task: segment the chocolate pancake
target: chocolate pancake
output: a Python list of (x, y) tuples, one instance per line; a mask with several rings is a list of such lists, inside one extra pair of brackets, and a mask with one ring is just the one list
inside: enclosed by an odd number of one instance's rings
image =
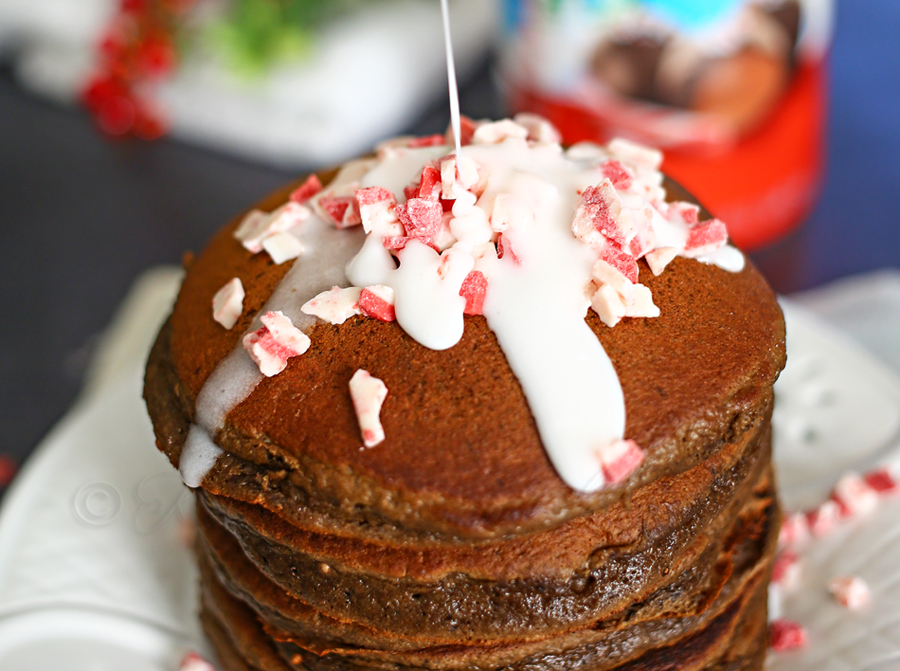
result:
[[(642, 161), (647, 150), (629, 150), (636, 163), (574, 157), (565, 163), (625, 194), (623, 209), (644, 193), (645, 211), (686, 213), (680, 251), (634, 233), (615, 251), (635, 255), (633, 280), (596, 269), (623, 291), (646, 291), (659, 315), (611, 320), (606, 305), (595, 295), (583, 323), (608, 358), (624, 398), (624, 439), (610, 444), (635, 458), (625, 466), (601, 471), (599, 486), (577, 487), (562, 477), (532, 390), (509, 361), (495, 307), (464, 316), (459, 341), (448, 347), (428, 347), (409, 334), (399, 301), (397, 322), (361, 314), (304, 321), (309, 349), (285, 356), (283, 371), (258, 377), (241, 346), (266, 311), (285, 297), (303, 303), (332, 285), (330, 270), (297, 290), (290, 274), (318, 252), (312, 244), (296, 261), (278, 264), (239, 241), (247, 217), (232, 222), (189, 264), (179, 298), (147, 361), (145, 396), (159, 447), (181, 471), (196, 455), (196, 435), (211, 459), (197, 482), (203, 623), (228, 669), (562, 669), (759, 669), (765, 645), (765, 592), (780, 519), (770, 465), (772, 386), (784, 363), (784, 323), (773, 293), (748, 261), (737, 268), (717, 261), (710, 245), (689, 256), (693, 231), (714, 231), (715, 225), (654, 199), (660, 188)], [(373, 447), (361, 447), (362, 414), (347, 385), (358, 370), (371, 371), (390, 391), (378, 415), (385, 439)], [(205, 415), (211, 383), (236, 364), (252, 382), (213, 423)], [(211, 297), (234, 277), (246, 291), (234, 326), (226, 329), (212, 318)], [(536, 152), (555, 167), (561, 159), (550, 142), (522, 139), (496, 151)], [(359, 249), (364, 237), (359, 227), (327, 234), (336, 244)], [(437, 190), (429, 203), (445, 223), (459, 216)], [(297, 185), (292, 185), (258, 206), (266, 212), (282, 206)], [(343, 177), (322, 176), (327, 194), (338, 194)], [(510, 244), (495, 239), (496, 268)], [(664, 263), (645, 255), (655, 245), (667, 256)], [(598, 263), (620, 263), (602, 246)], [(600, 294), (605, 280), (594, 274), (590, 290)], [(501, 279), (487, 271), (487, 295)], [(577, 207), (589, 208), (592, 186)], [(365, 168), (379, 174), (380, 157)], [(408, 241), (415, 224), (406, 213)], [(399, 266), (412, 255), (398, 251)], [(539, 315), (531, 320), (540, 338)]]

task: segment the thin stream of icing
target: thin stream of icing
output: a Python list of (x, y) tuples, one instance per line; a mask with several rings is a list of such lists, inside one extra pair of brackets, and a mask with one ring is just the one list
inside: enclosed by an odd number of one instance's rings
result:
[(455, 70), (455, 60), (453, 55), (449, 17), (448, 0), (441, 0), (442, 17), (448, 75), (448, 81), (450, 101), (451, 123), (455, 140), (456, 155), (461, 153), (461, 134), (460, 111)]

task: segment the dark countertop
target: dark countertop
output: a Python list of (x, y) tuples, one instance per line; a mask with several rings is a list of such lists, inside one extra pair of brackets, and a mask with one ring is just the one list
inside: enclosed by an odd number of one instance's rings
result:
[[(8, 71), (0, 70), (0, 217), (6, 250), (0, 274), (0, 304), (9, 321), (0, 335), (0, 404), (5, 418), (0, 452), (21, 462), (74, 401), (94, 344), (138, 274), (155, 265), (177, 263), (185, 250), (199, 250), (214, 231), (248, 205), (296, 175), (167, 140), (149, 144), (105, 141), (81, 111), (60, 108), (33, 98), (16, 86)], [(821, 202), (802, 228), (752, 256), (778, 292), (789, 293), (841, 277), (889, 266), (900, 267), (900, 216), (896, 215), (895, 194), (900, 188), (900, 45), (895, 30), (900, 24), (900, 4), (892, 0), (868, 0), (840, 7), (832, 59), (831, 115), (828, 136), (829, 163)], [(486, 65), (475, 81), (461, 90), (462, 112), (476, 118), (501, 116), (503, 109)], [(411, 133), (442, 132), (447, 123), (446, 105), (442, 101), (423, 116)]]

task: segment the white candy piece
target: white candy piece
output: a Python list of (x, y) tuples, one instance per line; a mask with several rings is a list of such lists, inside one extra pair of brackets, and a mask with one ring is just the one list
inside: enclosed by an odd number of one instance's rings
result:
[(330, 290), (320, 293), (301, 307), (302, 312), (319, 318), (332, 324), (342, 324), (350, 317), (361, 314), (358, 304), (362, 289), (358, 287), (341, 288), (336, 286)]
[(658, 170), (661, 165), (663, 158), (662, 152), (621, 138), (616, 138), (608, 143), (607, 150), (616, 158), (622, 160), (640, 168), (645, 168), (651, 170)]
[(635, 299), (635, 285), (620, 271), (602, 259), (599, 259), (592, 268), (592, 277), (596, 282), (598, 286), (608, 285), (617, 292), (626, 306), (633, 304)]
[(179, 664), (178, 671), (216, 671), (215, 667), (209, 662), (195, 652), (192, 652), (185, 655)]
[(269, 254), (275, 264), (279, 265), (284, 262), (299, 257), (303, 250), (302, 245), (297, 237), (287, 232), (280, 232), (263, 239), (262, 244), (263, 249)]
[(531, 141), (542, 143), (557, 143), (561, 142), (561, 136), (558, 130), (548, 121), (539, 115), (524, 112), (515, 115), (513, 119), (516, 123), (523, 127), (527, 130), (527, 139)]
[(612, 484), (616, 484), (623, 481), (643, 463), (645, 454), (634, 440), (616, 440), (599, 451), (598, 455), (601, 465), (605, 481)]
[(383, 441), (385, 437), (384, 430), (380, 420), (381, 409), (388, 392), (386, 385), (379, 379), (362, 369), (358, 369), (349, 381), (349, 386), (352, 402), (356, 413), (364, 444), (368, 448), (374, 447)]
[(530, 131), (526, 127), (510, 119), (504, 119), (499, 121), (480, 124), (473, 134), (473, 144), (496, 144), (502, 142), (508, 138), (514, 138), (524, 140), (528, 137)]
[(850, 575), (848, 576), (838, 576), (829, 581), (828, 588), (830, 592), (841, 605), (850, 610), (858, 610), (864, 607), (870, 602), (871, 598), (869, 587), (863, 579), (857, 576)]
[(810, 533), (815, 538), (823, 537), (832, 531), (837, 523), (839, 518), (839, 506), (835, 501), (827, 500), (811, 511), (807, 512), (807, 520)]
[(651, 289), (641, 284), (634, 284), (634, 298), (633, 302), (627, 305), (626, 317), (631, 317), (654, 318), (660, 316), (660, 310), (653, 302)]
[(784, 591), (792, 591), (799, 587), (802, 575), (802, 566), (799, 557), (794, 553), (790, 551), (786, 551), (777, 555), (773, 563), (771, 583), (779, 585)]
[(243, 345), (264, 376), (271, 377), (280, 373), (286, 368), (288, 359), (302, 354), (309, 348), (311, 341), (304, 333), (295, 327), (289, 318), (279, 311), (265, 313), (260, 319), (264, 327), (246, 335), (243, 340)]
[(857, 473), (850, 472), (843, 475), (838, 481), (833, 489), (832, 496), (840, 507), (839, 514), (840, 518), (848, 518), (872, 513), (878, 507), (878, 493), (865, 482)]
[(665, 268), (678, 254), (678, 250), (675, 247), (665, 246), (653, 250), (647, 253), (644, 257), (654, 275), (659, 276)]
[(598, 315), (603, 323), (610, 327), (614, 326), (626, 315), (628, 308), (621, 295), (610, 284), (602, 284), (594, 294), (591, 300), (591, 306)]
[(240, 279), (235, 277), (218, 290), (212, 301), (214, 320), (228, 330), (232, 329), (243, 311), (243, 301), (245, 297), (245, 292)]
[[(442, 186), (442, 199), (457, 199), (479, 182), (478, 167), (474, 160), (465, 155), (465, 154), (451, 156), (443, 160), (440, 165)], [(475, 202), (473, 198), (472, 205)]]
[(247, 214), (234, 233), (234, 237), (240, 241), (243, 247), (252, 253), (257, 253), (263, 250), (262, 242), (267, 238), (277, 233), (286, 231), (311, 217), (311, 210), (305, 206), (292, 201), (289, 201), (271, 213), (267, 214), (257, 210), (253, 210)]

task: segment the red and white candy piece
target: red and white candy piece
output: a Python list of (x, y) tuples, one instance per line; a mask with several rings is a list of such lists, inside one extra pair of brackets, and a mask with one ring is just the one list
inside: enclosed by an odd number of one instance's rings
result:
[(806, 628), (802, 625), (794, 621), (783, 618), (779, 618), (772, 621), (769, 625), (769, 647), (776, 652), (785, 652), (802, 648), (807, 644), (808, 636)]
[(658, 240), (653, 224), (653, 210), (649, 206), (631, 210), (631, 212), (635, 230), (635, 234), (629, 243), (628, 250), (631, 255), (636, 259), (642, 258), (657, 246)]
[(597, 260), (592, 268), (592, 278), (597, 284), (597, 286), (609, 285), (619, 294), (625, 307), (629, 304), (634, 302), (634, 282), (637, 279), (637, 271), (635, 266), (634, 276), (635, 280), (633, 280), (625, 275), (621, 269), (603, 258)]
[(700, 208), (696, 204), (680, 201), (667, 204), (666, 215), (667, 219), (671, 222), (686, 225), (690, 227), (696, 226), (699, 222), (699, 214)]
[(886, 467), (881, 467), (865, 474), (863, 478), (868, 486), (878, 493), (879, 496), (890, 496), (900, 493), (900, 483), (891, 470)]
[(458, 155), (454, 154), (444, 158), (440, 162), (440, 168), (442, 183), (441, 198), (448, 200), (454, 200), (477, 185), (479, 181), (478, 167), (474, 160), (464, 154)]
[(181, 660), (179, 664), (178, 671), (216, 671), (216, 669), (211, 663), (195, 652), (189, 652)]
[(689, 230), (684, 252), (686, 256), (692, 257), (701, 256), (716, 250), (725, 245), (727, 241), (727, 230), (724, 223), (716, 219), (710, 219), (696, 225)]
[(657, 150), (620, 138), (616, 138), (609, 142), (606, 148), (614, 157), (638, 167), (654, 171), (657, 171), (662, 164), (663, 156), (661, 152)]
[(645, 456), (643, 451), (634, 440), (627, 439), (614, 441), (600, 450), (598, 456), (605, 481), (611, 484), (618, 484), (626, 479), (643, 463)]
[(524, 126), (511, 119), (504, 119), (498, 121), (483, 123), (476, 128), (473, 135), (473, 144), (495, 144), (500, 143), (510, 138), (525, 140), (529, 134), (528, 129)]
[(392, 287), (385, 285), (372, 285), (361, 290), (358, 302), (358, 306), (361, 313), (366, 316), (388, 322), (394, 321), (396, 317), (394, 306), (394, 291)]
[(825, 536), (834, 529), (839, 518), (839, 506), (835, 501), (827, 500), (814, 509), (806, 512), (806, 517), (809, 530), (813, 537), (818, 538)]
[(384, 440), (385, 436), (384, 430), (380, 420), (381, 409), (388, 392), (386, 385), (379, 379), (362, 369), (358, 369), (349, 381), (350, 393), (365, 447), (370, 448), (376, 446)]
[(482, 272), (473, 269), (465, 278), (460, 289), (459, 294), (465, 298), (466, 304), (463, 313), (470, 315), (482, 315), (484, 302), (488, 284), (486, 277)]
[(323, 189), (321, 182), (317, 176), (313, 174), (305, 180), (303, 184), (290, 194), (289, 200), (300, 204), (304, 203)]
[(407, 143), (407, 146), (411, 148), (441, 146), (446, 144), (446, 139), (444, 135), (438, 134), (435, 134), (426, 136), (410, 138)]
[(263, 250), (262, 243), (264, 239), (274, 234), (286, 231), (306, 220), (311, 214), (310, 210), (306, 206), (290, 201), (271, 213), (265, 213), (258, 210), (253, 210), (246, 215), (234, 233), (234, 237), (240, 241), (243, 247), (254, 254)]
[(591, 298), (591, 307), (608, 327), (614, 327), (626, 314), (628, 309), (624, 299), (610, 284), (602, 284), (593, 295)]
[(405, 203), (396, 206), (397, 217), (404, 228), (406, 236), (422, 241), (429, 241), (440, 229), (443, 217), (443, 209), (439, 201), (420, 198), (412, 198)]
[(498, 236), (497, 243), (497, 255), (500, 259), (508, 257), (511, 260), (517, 265), (521, 265), (522, 261), (520, 254), (517, 251), (513, 241), (508, 233), (502, 233)]
[(806, 513), (793, 513), (785, 516), (783, 520), (779, 533), (778, 543), (779, 547), (793, 546), (803, 542), (810, 537), (810, 530)]
[(603, 176), (608, 179), (617, 190), (626, 190), (630, 188), (633, 182), (634, 176), (620, 161), (610, 158), (603, 162), (600, 166), (600, 171)]
[(296, 258), (300, 256), (303, 250), (303, 246), (298, 238), (290, 233), (285, 231), (267, 237), (262, 240), (262, 247), (267, 252), (274, 263), (279, 265), (285, 262)]
[(342, 324), (350, 317), (361, 314), (359, 303), (361, 292), (359, 287), (343, 288), (336, 286), (330, 290), (323, 292), (306, 302), (301, 308), (302, 312), (319, 318), (332, 324)]
[(494, 232), (504, 232), (514, 226), (521, 228), (527, 228), (534, 220), (534, 212), (530, 205), (521, 198), (509, 193), (498, 193), (494, 199), (489, 220), (491, 228)]
[(665, 246), (650, 251), (643, 255), (655, 277), (660, 275), (668, 264), (677, 256), (678, 252), (677, 248)]
[(212, 303), (214, 320), (228, 330), (232, 329), (243, 311), (243, 301), (245, 297), (245, 292), (240, 279), (235, 277), (218, 290), (214, 296)]
[(639, 273), (636, 259), (628, 253), (620, 250), (612, 246), (608, 246), (600, 252), (600, 260), (608, 264), (620, 272), (630, 283), (637, 283), (639, 275)]
[(583, 192), (572, 223), (572, 230), (576, 237), (592, 248), (599, 249), (612, 245), (620, 249), (626, 249), (631, 240), (636, 234), (632, 213), (624, 207), (610, 180), (606, 178), (596, 186), (586, 188)]
[(323, 195), (318, 198), (316, 202), (325, 219), (333, 224), (336, 228), (341, 229), (349, 228), (358, 225), (362, 223), (359, 210), (359, 205), (355, 196), (349, 195), (344, 196), (332, 195)]
[(440, 169), (434, 165), (427, 165), (423, 167), (418, 184), (411, 185), (411, 191), (406, 193), (407, 199), (415, 197), (431, 200), (439, 200), (442, 190), (442, 178)]
[(246, 335), (243, 340), (243, 345), (264, 376), (271, 377), (281, 372), (286, 368), (288, 359), (303, 354), (309, 347), (311, 343), (309, 338), (301, 331), (295, 327), (289, 318), (279, 311), (270, 311), (260, 317), (263, 326), (259, 329)]
[(863, 579), (857, 576), (849, 575), (845, 576), (838, 576), (830, 580), (828, 584), (828, 590), (841, 605), (850, 610), (858, 610), (863, 608), (870, 602), (871, 598), (869, 587)]
[(831, 497), (838, 505), (838, 517), (843, 520), (860, 515), (869, 514), (875, 510), (878, 505), (878, 493), (861, 477), (855, 473), (851, 472), (843, 475), (834, 486)]
[(402, 234), (398, 222), (397, 214), (395, 210), (397, 203), (396, 198), (393, 193), (386, 189), (377, 186), (357, 190), (355, 196), (358, 203), (359, 212), (363, 228), (366, 233), (377, 231), (380, 235), (397, 234)]
[[(474, 134), (480, 123), (466, 116), (460, 115), (460, 145), (464, 146), (472, 144)], [(446, 143), (450, 145), (455, 145), (455, 142), (452, 123), (448, 127), (445, 134)]]
[(799, 586), (802, 570), (799, 556), (792, 551), (786, 550), (777, 555), (773, 563), (771, 583), (778, 585), (786, 590), (792, 590)]
[(560, 143), (562, 139), (561, 135), (554, 125), (543, 117), (535, 114), (523, 112), (515, 115), (512, 120), (527, 130), (527, 140), (540, 143)]

